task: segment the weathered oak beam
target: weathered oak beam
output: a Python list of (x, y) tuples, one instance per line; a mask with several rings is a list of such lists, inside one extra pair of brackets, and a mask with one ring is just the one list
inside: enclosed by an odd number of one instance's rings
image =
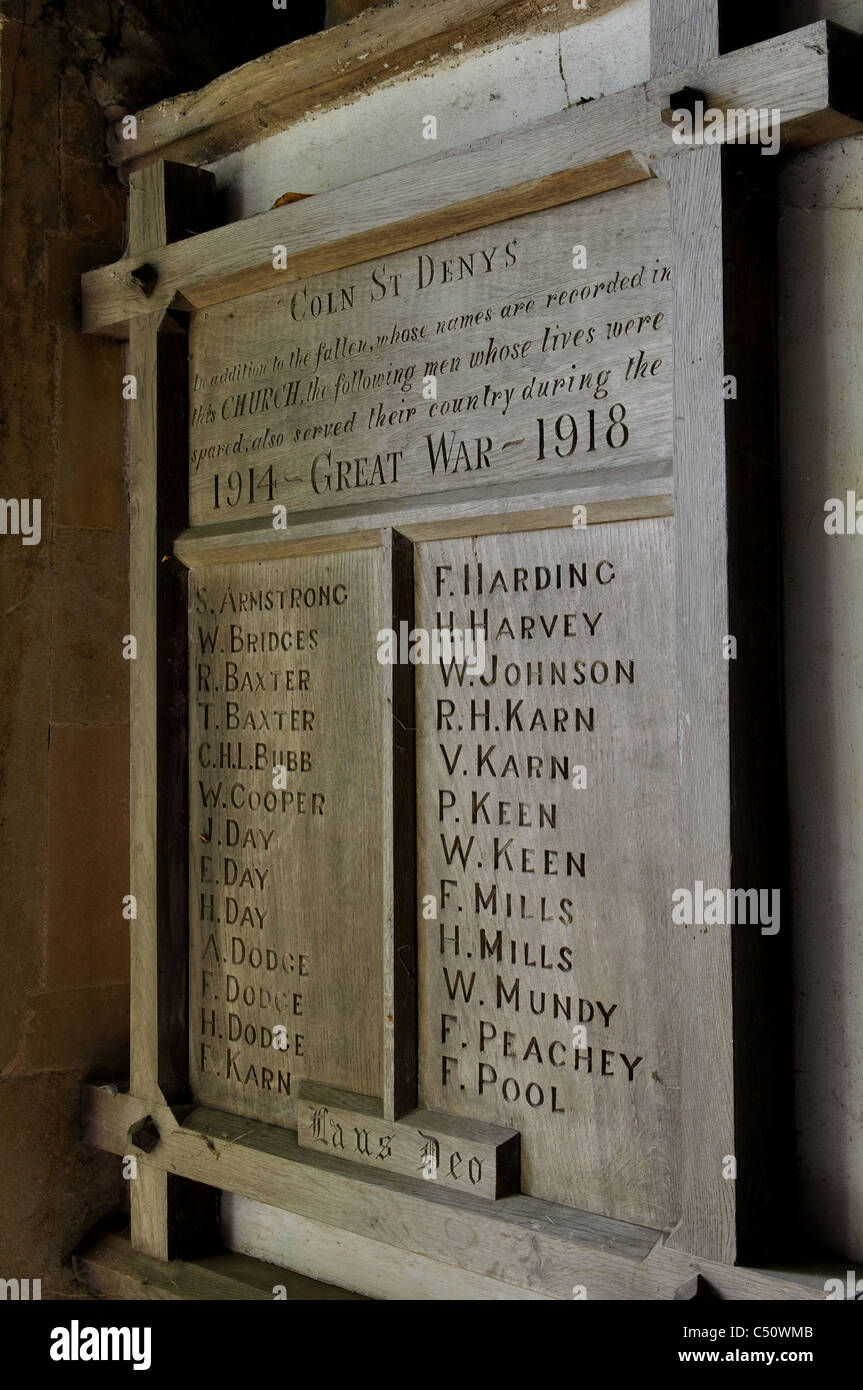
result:
[[(682, 153), (660, 116), (672, 91), (693, 84), (719, 105), (747, 108), (767, 105), (782, 112), (783, 142), (807, 144), (863, 129), (863, 123), (830, 102), (853, 103), (846, 74), (854, 37), (824, 21), (776, 39), (722, 56), (700, 69), (686, 68), (650, 83), (567, 111), (505, 136), (494, 136), (470, 146), (206, 232), (198, 236), (147, 250), (82, 277), (83, 331), (126, 338), (130, 322), (157, 309), (203, 307), (484, 226), (508, 218), (590, 196), (649, 178), (652, 158)], [(285, 247), (280, 269), (274, 269), (274, 247)]]
[[(753, 148), (702, 147), (693, 159), (666, 159), (657, 168), (669, 182), (673, 276), (674, 448), (680, 757), (680, 833), (677, 881), (783, 885), (781, 709), (770, 701), (778, 667), (778, 574), (772, 311), (775, 300), (775, 161)], [(683, 1146), (681, 1214), (669, 1243), (696, 1255), (725, 1262), (776, 1253), (790, 1200), (788, 1155), (793, 1151), (787, 1078), (785, 938), (766, 938), (742, 926), (703, 933), (690, 929), (681, 933), (683, 1071), (681, 1093)], [(824, 102), (847, 81), (848, 61), (860, 41), (825, 24), (753, 46), (733, 56), (760, 76), (760, 96), (747, 105), (779, 109), (784, 139), (830, 138), (831, 111), (817, 119), (781, 95), (785, 77), (791, 75), (792, 100), (812, 53), (829, 58), (820, 74)], [(735, 106), (725, 85), (725, 57), (703, 62), (705, 47), (717, 43), (723, 7), (715, 0), (683, 6), (676, 0), (658, 0), (652, 16), (666, 18), (666, 37), (681, 64), (670, 79), (662, 74), (669, 47), (658, 41), (649, 92), (660, 103), (675, 90), (695, 85), (709, 106)], [(740, 645), (734, 661), (724, 660), (719, 644), (727, 633)], [(727, 372), (738, 382), (734, 398), (726, 401), (722, 382)], [(782, 80), (773, 62), (780, 49), (784, 55)]]
[(863, 104), (859, 75), (863, 61), (863, 38), (829, 21), (819, 21), (802, 28), (705, 61), (690, 60), (668, 72), (657, 68), (647, 87), (648, 101), (663, 108), (663, 120), (669, 120), (668, 99), (671, 93), (691, 86), (704, 95), (705, 104), (723, 111), (730, 108), (778, 110), (783, 148), (804, 148), (860, 132)]
[(590, 9), (580, 11), (569, 5), (548, 6), (537, 0), (437, 0), (433, 5), (424, 0), (392, 0), (385, 6), (358, 17), (350, 25), (299, 39), (217, 78), (198, 91), (183, 93), (136, 113), (136, 139), (123, 139), (123, 121), (116, 122), (109, 134), (109, 156), (123, 170), (138, 169), (160, 158), (205, 165), (272, 135), (310, 114), (358, 96), (396, 77), (422, 71), (428, 63), (448, 56), (462, 61), (467, 53), (515, 38), (570, 27), (617, 8), (625, 0), (591, 0)]
[(165, 1261), (134, 1249), (127, 1233), (108, 1230), (93, 1232), (72, 1256), (72, 1266), (79, 1279), (95, 1292), (124, 1300), (141, 1301), (273, 1301), (275, 1287), (282, 1286), (286, 1301), (365, 1301), (365, 1296), (238, 1254), (226, 1252), (195, 1260)]
[[(169, 852), (187, 821), (186, 735), (186, 638), (187, 572), (180, 564), (165, 561), (177, 532), (189, 519), (185, 472), (188, 351), (184, 327), (177, 319), (149, 305), (151, 312), (136, 318), (130, 329), (130, 365), (135, 388), (130, 414), (130, 629), (138, 650), (130, 664), (130, 718), (133, 731), (130, 768), (130, 837), (136, 914), (131, 921), (131, 1077), (137, 1092), (156, 1104), (181, 1098), (188, 1083), (188, 982), (184, 924), (188, 898), (186, 863)], [(203, 170), (168, 171), (163, 164), (137, 174), (130, 196), (130, 255), (139, 266), (145, 264), (143, 252), (169, 238), (209, 224), (213, 213), (213, 178)], [(177, 1231), (185, 1207), (175, 1184), (159, 1169), (142, 1163), (131, 1193), (131, 1235), (136, 1248), (163, 1260), (175, 1252)]]
[[(162, 1137), (147, 1161), (168, 1171), (385, 1243), (389, 1246), (560, 1300), (571, 1300), (574, 1285), (587, 1286), (589, 1298), (672, 1300), (683, 1281), (701, 1272), (724, 1299), (795, 1300), (823, 1299), (828, 1269), (798, 1275), (734, 1268), (695, 1258), (663, 1245), (661, 1233), (533, 1198), (514, 1196), (492, 1203), (462, 1197), (420, 1180), (382, 1176), (299, 1148), (295, 1133), (224, 1113), (197, 1108), (181, 1124), (169, 1108), (152, 1111)], [(124, 1154), (128, 1128), (153, 1109), (134, 1097), (88, 1085), (83, 1086), (84, 1137), (101, 1150)]]
[[(139, 261), (129, 258), (82, 277), (83, 331), (125, 338), (131, 322), (155, 307), (196, 309), (400, 251), (517, 216), (638, 182), (651, 176), (645, 161), (630, 153), (607, 156), (602, 151), (631, 143), (621, 125), (621, 102), (615, 108), (605, 107), (605, 126), (596, 121), (595, 158), (573, 168), (574, 129), (554, 132), (550, 148), (542, 137), (510, 147), (508, 138), (472, 147), (470, 153), (459, 152), (318, 195), (153, 251), (145, 260), (157, 278), (145, 288), (138, 282)], [(644, 96), (640, 91), (633, 100), (636, 127), (644, 115)], [(279, 269), (274, 269), (275, 247), (283, 247)]]
[[(418, 499), (416, 505), (402, 508), (398, 518), (399, 532), (416, 542), (447, 538), (562, 528), (571, 525), (573, 504), (586, 505), (588, 525), (673, 514), (670, 460), (656, 465), (638, 465), (614, 475), (592, 476), (581, 485), (564, 480), (564, 486), (524, 494), (507, 484), (495, 491), (491, 485), (462, 503), (460, 514), (454, 518), (447, 499)], [(191, 569), (214, 564), (282, 558), (302, 554), (324, 554), (346, 550), (375, 548), (381, 545), (383, 531), (393, 520), (392, 509), (361, 513), (362, 529), (351, 529), (358, 519), (350, 513), (320, 522), (301, 516), (280, 532), (260, 520), (190, 528), (177, 538), (173, 554)]]

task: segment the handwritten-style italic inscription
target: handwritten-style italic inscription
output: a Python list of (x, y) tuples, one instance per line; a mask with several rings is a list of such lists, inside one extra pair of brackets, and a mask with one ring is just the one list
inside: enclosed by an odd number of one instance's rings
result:
[(380, 1088), (382, 998), (380, 909), (382, 881), (380, 754), (383, 724), (382, 690), (374, 643), (380, 597), (380, 551), (217, 566), (195, 572), (190, 593), (190, 1047), (194, 1093), (200, 1101), (270, 1122), (296, 1126), (298, 1079), (309, 1074), (366, 1094)]
[(191, 336), (190, 512), (194, 525), (334, 507), (371, 506), (434, 493), (452, 495), (478, 485), (542, 483), (631, 465), (662, 464), (671, 454), (670, 278), (666, 192), (657, 180), (472, 232), (199, 311), (193, 316)]
[(510, 1129), (423, 1110), (413, 1110), (392, 1121), (384, 1118), (381, 1101), (306, 1081), (300, 1084), (298, 1123), (299, 1146), (371, 1168), (377, 1172), (425, 1180), (454, 1192), (492, 1200), (518, 1191), (519, 1134)]
[(671, 519), (650, 520), (423, 544), (417, 548), (417, 625), (485, 632), (485, 670), (450, 664), (417, 666), (420, 1105), (519, 1130), (523, 1192), (649, 1225), (673, 1224), (678, 1083), (675, 966), (669, 915), (674, 871), (676, 749)]

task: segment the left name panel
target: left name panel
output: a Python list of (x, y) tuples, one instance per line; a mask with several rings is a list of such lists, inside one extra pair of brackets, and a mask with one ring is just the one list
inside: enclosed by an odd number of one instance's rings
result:
[(306, 1075), (371, 1096), (380, 1090), (382, 1043), (382, 793), (383, 687), (376, 657), (382, 593), (380, 549), (201, 568), (190, 585), (190, 1048), (194, 1095), (203, 1103), (295, 1128), (299, 1079)]

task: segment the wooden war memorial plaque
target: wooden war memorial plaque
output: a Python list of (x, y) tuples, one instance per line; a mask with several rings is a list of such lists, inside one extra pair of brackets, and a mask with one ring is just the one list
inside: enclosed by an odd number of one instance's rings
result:
[[(394, 658), (414, 684), (416, 762), (417, 904), (433, 902), (433, 919), (417, 911), (416, 950), (401, 948), (396, 969), (417, 957), (414, 1137), (393, 1124), (372, 1149), (358, 1115), (374, 1119), (381, 1088), (384, 841), (381, 766), (385, 739), (383, 549), (213, 566), (191, 585), (191, 953), (193, 1090), (202, 1101), (298, 1130), (300, 1143), (424, 1176), (422, 1134), (437, 1146), (460, 1116), (464, 1139), (452, 1172), (439, 1163), (434, 1177), (493, 1197), (511, 1188), (511, 1132), (520, 1137), (522, 1192), (647, 1224), (672, 1224), (678, 1082), (667, 910), (673, 875), (675, 735), (671, 517), (587, 524), (576, 508), (562, 529), (551, 506), (573, 478), (655, 470), (670, 454), (670, 276), (666, 191), (656, 181), (451, 239), (196, 313), (190, 327), (190, 488), (192, 522), (204, 528), (238, 515), (274, 524), (372, 505), (393, 511), (428, 494), (445, 502), (441, 540), (410, 543), (415, 591), (393, 595), (406, 614)], [(462, 500), (491, 490), (540, 495), (539, 529), (463, 537)], [(484, 636), (488, 658), (483, 674), (410, 659), (410, 636), (456, 629)], [(467, 1153), (470, 1122), (488, 1125), (488, 1159)]]
[(134, 1248), (168, 1259), (175, 1176), (222, 1189), (544, 1297), (567, 1298), (580, 1279), (595, 1297), (672, 1297), (696, 1269), (732, 1296), (809, 1296), (747, 1268), (773, 1251), (789, 1204), (790, 1076), (783, 1041), (787, 934), (742, 922), (673, 921), (673, 896), (693, 888), (778, 891), (787, 880), (783, 832), (772, 806), (782, 787), (779, 573), (772, 358), (771, 162), (754, 149), (675, 146), (662, 113), (694, 91), (780, 112), (782, 151), (861, 130), (846, 91), (850, 40), (824, 22), (728, 53), (719, 52), (716, 5), (652, 0), (652, 79), (530, 126), (225, 226), (212, 225), (210, 174), (158, 163), (133, 172), (132, 244), (124, 261), (84, 277), (86, 330), (128, 337), (137, 390), (131, 421), (132, 567), (132, 820), (135, 920), (130, 1091), (118, 1104), (92, 1093), (97, 1143), (123, 1155), (147, 1118), (159, 1132), (131, 1193)]

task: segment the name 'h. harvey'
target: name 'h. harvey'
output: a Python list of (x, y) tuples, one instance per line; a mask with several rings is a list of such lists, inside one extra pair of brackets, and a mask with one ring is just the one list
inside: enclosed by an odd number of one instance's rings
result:
[(773, 155), (779, 152), (781, 137), (781, 114), (779, 108), (731, 108), (724, 110), (711, 107), (706, 109), (704, 101), (700, 99), (694, 102), (692, 109), (682, 107), (674, 110), (671, 119), (673, 141), (677, 144), (693, 145), (745, 143), (762, 146), (762, 154)]

